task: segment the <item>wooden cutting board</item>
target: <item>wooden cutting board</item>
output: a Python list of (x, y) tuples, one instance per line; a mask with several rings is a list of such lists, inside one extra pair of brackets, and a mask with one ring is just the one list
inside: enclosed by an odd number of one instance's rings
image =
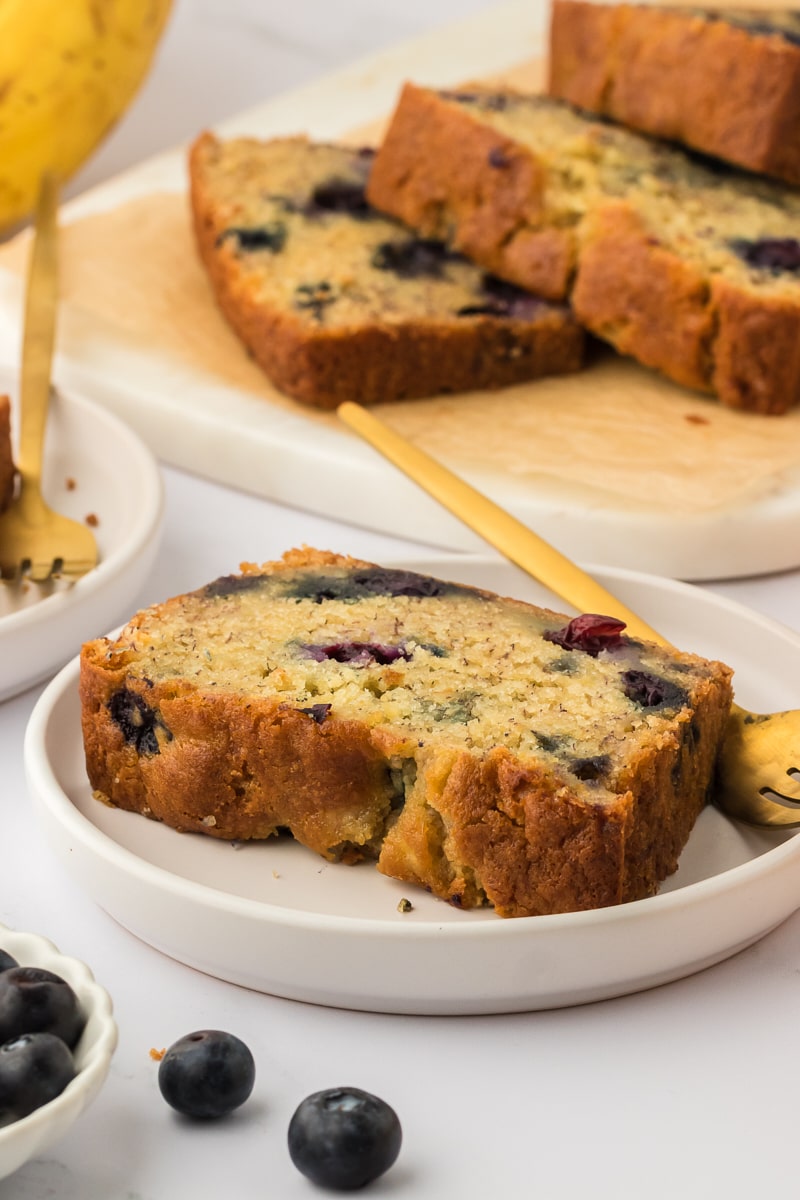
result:
[[(306, 409), (278, 393), (255, 367), (218, 313), (192, 243), (185, 189), (184, 153), (180, 150), (138, 167), (67, 207), (62, 242), (62, 310), (56, 378), (111, 408), (134, 428), (164, 462), (299, 508), (451, 549), (480, 549), (481, 542), (340, 425), (335, 416)], [(610, 352), (601, 352), (583, 373), (497, 391), (378, 406), (384, 419), (481, 488), (574, 558), (693, 579), (753, 575), (800, 565), (800, 409), (777, 419), (737, 413), (682, 389)], [(544, 30), (528, 3), (513, 1), (458, 26), (438, 32), (244, 114), (220, 127), (222, 134), (293, 134), (375, 141), (404, 78), (441, 87), (480, 77), (534, 90), (541, 85)], [(0, 354), (15, 362), (19, 335), (20, 281), (27, 253), (27, 234), (0, 249)]]

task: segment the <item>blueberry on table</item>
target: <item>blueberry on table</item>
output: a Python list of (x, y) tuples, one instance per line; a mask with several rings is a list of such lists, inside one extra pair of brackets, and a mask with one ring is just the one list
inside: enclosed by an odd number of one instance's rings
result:
[(0, 1044), (16, 1038), (21, 1034), (43, 1032), (52, 1034), (62, 1039), (71, 1050), (77, 1044), (84, 1027), (85, 1021), (75, 992), (61, 976), (41, 968), (18, 966), (0, 972)]
[(17, 961), (6, 951), (0, 948), (0, 972), (3, 972), (11, 968), (19, 965)]
[(301, 1102), (291, 1120), (288, 1133), (289, 1154), (298, 1170), (317, 1185), (336, 1190), (355, 1190), (375, 1180), (392, 1166), (400, 1151), (402, 1136), (400, 1123), (394, 1110), (380, 1098), (356, 1088), (340, 1087), (314, 1093)]
[(0, 1125), (23, 1118), (61, 1094), (76, 1073), (72, 1054), (62, 1039), (50, 1033), (37, 1032), (22, 1034), (0, 1046)]
[(185, 1116), (202, 1119), (224, 1117), (243, 1104), (251, 1094), (255, 1079), (255, 1064), (249, 1048), (239, 1039), (230, 1033), (214, 1030), (204, 1030), (185, 1035), (169, 1047), (160, 1063), (158, 1081), (162, 1096), (171, 1107)]

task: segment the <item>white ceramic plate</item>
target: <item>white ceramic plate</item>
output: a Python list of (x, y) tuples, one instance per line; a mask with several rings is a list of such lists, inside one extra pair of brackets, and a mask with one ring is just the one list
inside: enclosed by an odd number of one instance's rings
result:
[[(151, 568), (158, 548), (162, 521), (163, 489), (157, 462), (140, 438), (109, 412), (75, 395), (59, 393), (51, 405), (46, 433), (43, 484), (45, 498), (58, 511), (81, 522), (89, 515), (98, 521), (94, 529), (99, 548), (99, 566), (74, 583), (0, 585), (0, 701), (49, 677), (77, 652), (82, 642), (104, 631), (127, 614), (129, 603)], [(0, 377), (0, 385), (13, 395), (16, 388)]]
[[(25, 757), (29, 789), (52, 846), (95, 900), (125, 927), (166, 954), (212, 975), (279, 996), (363, 1010), (426, 1014), (498, 1013), (576, 1004), (643, 989), (707, 968), (763, 936), (800, 906), (800, 838), (739, 827), (712, 808), (703, 813), (683, 855), (679, 871), (656, 898), (591, 912), (502, 921), (490, 911), (460, 912), (422, 892), (383, 877), (369, 864), (349, 867), (327, 864), (290, 840), (238, 845), (176, 832), (137, 816), (108, 808), (93, 799), (84, 771), (79, 724), (78, 667), (74, 661), (50, 684), (35, 708), (26, 736)], [(683, 584), (616, 569), (596, 569), (596, 577), (679, 646), (728, 661), (736, 670), (740, 702), (761, 711), (800, 706), (800, 637), (746, 609)], [(448, 557), (403, 564), (451, 579), (477, 584), (559, 608), (551, 595), (505, 561)], [(414, 903), (411, 913), (396, 910), (403, 895)]]
[(89, 967), (81, 961), (60, 953), (53, 943), (38, 935), (12, 930), (0, 923), (0, 946), (13, 956), (20, 965), (40, 967), (57, 973), (71, 985), (88, 1020), (75, 1051), (76, 1076), (59, 1096), (23, 1119), (0, 1128), (0, 1179), (4, 1178), (60, 1138), (97, 1095), (107, 1075), (117, 1040), (117, 1028), (112, 1015), (112, 1003), (108, 994), (96, 981)]

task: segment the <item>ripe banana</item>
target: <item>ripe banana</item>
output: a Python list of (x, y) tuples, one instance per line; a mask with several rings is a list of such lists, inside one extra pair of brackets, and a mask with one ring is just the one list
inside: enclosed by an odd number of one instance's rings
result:
[(43, 171), (50, 170), (62, 184), (80, 167), (125, 110), (145, 76), (171, 8), (172, 0), (0, 0), (0, 232), (31, 213)]

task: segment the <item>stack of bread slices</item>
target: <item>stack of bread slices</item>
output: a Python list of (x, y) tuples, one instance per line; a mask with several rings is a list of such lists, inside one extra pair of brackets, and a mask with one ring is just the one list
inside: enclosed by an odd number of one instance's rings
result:
[(679, 9), (553, 0), (547, 96), (471, 86), (445, 92), (407, 83), (378, 151), (315, 144), (301, 137), (223, 142), (205, 133), (191, 150), (191, 198), (199, 248), (220, 306), (248, 349), (281, 391), (314, 406), (332, 408), (345, 398), (367, 403), (500, 386), (581, 369), (586, 331), (676, 382), (740, 410), (779, 415), (800, 401), (800, 20), (790, 12)]

